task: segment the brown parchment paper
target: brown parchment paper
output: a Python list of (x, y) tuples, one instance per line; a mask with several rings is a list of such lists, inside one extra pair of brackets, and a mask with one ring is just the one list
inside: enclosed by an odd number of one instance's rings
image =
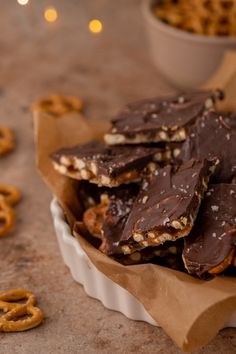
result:
[[(148, 264), (128, 266), (124, 266), (114, 261), (96, 249), (80, 235), (75, 235), (86, 253), (95, 266), (108, 277), (134, 295), (144, 306), (147, 311), (183, 351), (192, 351), (209, 342), (225, 324), (236, 310), (236, 278), (225, 277), (219, 276), (210, 281), (201, 281), (183, 273), (156, 265)], [(58, 119), (46, 114), (34, 113), (35, 136), (37, 151), (37, 162), (38, 168), (43, 178), (64, 209), (69, 222), (72, 229), (80, 208), (79, 202), (76, 197), (76, 189), (79, 183), (55, 173), (49, 159), (49, 154), (59, 147), (72, 145), (78, 143), (83, 143), (102, 133), (107, 127), (107, 123), (101, 122), (88, 123), (80, 114), (71, 114)], [(212, 88), (225, 88), (227, 98), (222, 108), (236, 110), (236, 53), (227, 53), (224, 62), (217, 73), (205, 87)]]

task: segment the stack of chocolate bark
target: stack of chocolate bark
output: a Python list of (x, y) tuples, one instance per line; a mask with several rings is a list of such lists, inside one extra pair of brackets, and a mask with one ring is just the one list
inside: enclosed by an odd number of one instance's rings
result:
[(236, 268), (236, 115), (218, 112), (215, 107), (217, 100), (223, 99), (223, 93), (217, 90), (186, 93), (172, 97), (148, 99), (127, 105), (111, 122), (111, 127), (104, 137), (105, 143), (94, 141), (84, 145), (78, 145), (72, 148), (62, 148), (51, 155), (54, 168), (62, 174), (81, 181), (78, 195), (84, 206), (83, 222), (90, 240), (94, 240), (100, 251), (126, 265), (148, 262), (160, 264), (204, 278), (230, 270), (234, 275)]

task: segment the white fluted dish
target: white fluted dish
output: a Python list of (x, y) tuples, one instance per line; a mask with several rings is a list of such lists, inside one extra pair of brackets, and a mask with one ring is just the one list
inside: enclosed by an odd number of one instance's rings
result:
[[(95, 298), (101, 301), (106, 308), (120, 312), (130, 319), (135, 320), (144, 321), (152, 325), (158, 326), (158, 324), (148, 313), (140, 302), (131, 294), (126, 290), (111, 280), (98, 270), (92, 263), (80, 245), (78, 240), (73, 237), (69, 227), (65, 220), (62, 208), (59, 205), (55, 198), (51, 203), (51, 211), (55, 229), (59, 246), (64, 262), (70, 269), (73, 279), (84, 287), (85, 292), (91, 297)], [(235, 312), (229, 322), (224, 327), (236, 327), (236, 312)]]

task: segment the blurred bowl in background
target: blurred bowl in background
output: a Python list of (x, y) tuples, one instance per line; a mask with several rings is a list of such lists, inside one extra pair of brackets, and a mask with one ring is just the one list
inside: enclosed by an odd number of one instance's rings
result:
[(158, 68), (172, 84), (179, 88), (195, 88), (201, 85), (214, 74), (223, 59), (224, 53), (228, 50), (236, 49), (236, 37), (214, 37), (194, 34), (177, 29), (165, 23), (157, 18), (152, 9), (153, 1), (147, 0), (142, 0), (142, 9), (152, 57), (155, 64)]

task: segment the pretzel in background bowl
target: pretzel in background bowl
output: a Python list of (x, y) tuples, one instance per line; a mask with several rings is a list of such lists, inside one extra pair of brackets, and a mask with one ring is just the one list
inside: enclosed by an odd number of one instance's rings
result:
[(152, 58), (157, 67), (166, 77), (170, 81), (178, 88), (195, 88), (202, 85), (215, 73), (222, 61), (227, 50), (232, 50), (236, 49), (236, 0), (175, 0), (143, 1), (142, 7), (149, 43)]

